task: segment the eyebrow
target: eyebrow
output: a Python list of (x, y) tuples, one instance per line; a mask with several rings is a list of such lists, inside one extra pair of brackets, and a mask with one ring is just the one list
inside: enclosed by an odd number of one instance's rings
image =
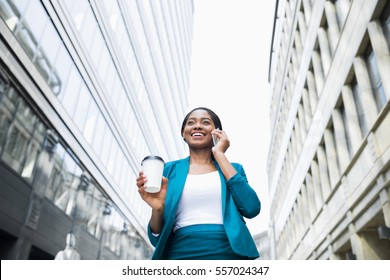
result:
[[(203, 120), (211, 120), (211, 118), (205, 117), (201, 118), (200, 119)], [(190, 117), (190, 118), (187, 119), (190, 120), (195, 120), (199, 118), (194, 117)]]

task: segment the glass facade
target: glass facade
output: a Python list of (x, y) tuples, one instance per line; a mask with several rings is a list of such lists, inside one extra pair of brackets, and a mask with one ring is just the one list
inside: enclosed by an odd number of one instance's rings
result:
[[(44, 192), (46, 198), (75, 221), (77, 225), (99, 240), (103, 239), (103, 245), (122, 258), (144, 258), (152, 254), (144, 231), (151, 211), (140, 199), (135, 184), (142, 158), (150, 154), (158, 154), (167, 161), (182, 157), (186, 152), (180, 137), (180, 123), (187, 107), (187, 95), (191, 48), (193, 1), (169, 1), (163, 4), (156, 1), (61, 1), (24, 1), (0, 0), (1, 36), (4, 43), (1, 47), (0, 140), (0, 160), (33, 187), (39, 171), (38, 163), (48, 164), (49, 160), (41, 160), (47, 135), (55, 135), (55, 149), (49, 153), (50, 171), (46, 177)], [(124, 233), (138, 249), (123, 256)]]

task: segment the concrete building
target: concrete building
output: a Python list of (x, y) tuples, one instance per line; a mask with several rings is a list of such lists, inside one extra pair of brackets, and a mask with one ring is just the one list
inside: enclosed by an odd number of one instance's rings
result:
[(67, 235), (73, 233), (76, 238), (75, 248), (82, 259), (143, 259), (151, 257), (152, 249), (147, 237), (146, 228), (151, 209), (140, 199), (135, 183), (143, 156), (157, 154), (167, 161), (181, 157), (187, 152), (180, 135), (181, 122), (187, 108), (193, 16), (193, 0), (150, 1), (122, 0), (105, 1), (95, 0), (0, 0), (0, 255), (1, 259), (53, 259), (57, 253), (65, 248)]
[(272, 243), (270, 241), (268, 231), (263, 231), (263, 232), (253, 235), (253, 238), (259, 252), (260, 256), (260, 258), (258, 259), (265, 260), (270, 260), (271, 258), (271, 245)]
[(274, 248), (276, 259), (390, 259), (390, 118), (390, 1), (386, 0), (288, 0), (279, 0), (277, 4), (272, 45), (269, 76), (272, 94), (271, 119), (272, 136), (268, 159), (269, 186), (271, 202), (271, 225), (276, 244)]

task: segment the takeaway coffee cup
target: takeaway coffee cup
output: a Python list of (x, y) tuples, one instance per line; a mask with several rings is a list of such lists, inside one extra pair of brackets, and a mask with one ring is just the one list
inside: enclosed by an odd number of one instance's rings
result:
[(141, 163), (143, 170), (144, 174), (147, 178), (147, 182), (145, 184), (146, 188), (144, 190), (150, 193), (156, 193), (160, 191), (161, 187), (162, 176), (165, 163), (163, 159), (161, 157), (151, 155), (153, 156), (148, 156), (143, 159)]

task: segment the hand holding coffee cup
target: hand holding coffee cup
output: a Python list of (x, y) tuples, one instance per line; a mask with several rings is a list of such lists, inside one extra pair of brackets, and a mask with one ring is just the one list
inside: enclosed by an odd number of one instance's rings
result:
[(141, 163), (141, 164), (143, 168), (143, 172), (147, 179), (147, 181), (145, 184), (145, 191), (151, 193), (156, 193), (160, 191), (161, 187), (163, 171), (165, 163), (163, 159), (161, 157), (151, 155), (153, 156), (148, 156), (143, 159)]

